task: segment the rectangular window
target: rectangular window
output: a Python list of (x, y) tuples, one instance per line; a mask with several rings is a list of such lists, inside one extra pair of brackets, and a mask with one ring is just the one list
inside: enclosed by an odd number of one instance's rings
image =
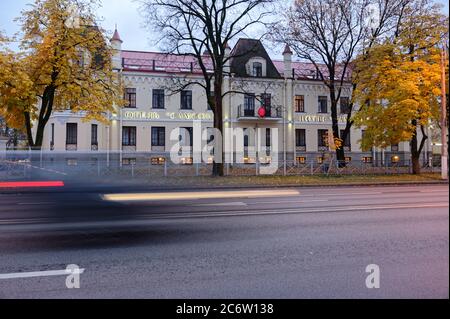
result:
[(372, 164), (373, 162), (373, 157), (363, 157), (362, 160), (362, 162), (368, 164)]
[(249, 117), (254, 117), (255, 115), (255, 95), (253, 94), (245, 94), (244, 97), (244, 116)]
[(271, 117), (271, 113), (272, 105), (271, 106), (272, 99), (271, 94), (266, 93), (262, 93), (264, 94), (261, 94), (261, 103), (264, 108), (265, 108), (266, 112), (266, 117)]
[(151, 159), (151, 165), (164, 165), (166, 161), (167, 160), (163, 157), (154, 157), (152, 158)]
[[(346, 138), (343, 144), (344, 147), (346, 147), (350, 148), (351, 146), (351, 135), (352, 134), (348, 133)], [(345, 131), (343, 130), (341, 130), (340, 132), (341, 140), (343, 136)]]
[(165, 127), (152, 127), (152, 137), (151, 135), (152, 146), (159, 147), (164, 147), (165, 145)]
[(193, 128), (191, 127), (182, 127), (181, 130), (180, 141), (182, 141), (184, 146), (191, 147), (193, 146)]
[(319, 129), (318, 132), (318, 144), (319, 148), (328, 147), (328, 130)]
[(77, 145), (77, 124), (75, 123), (67, 123), (66, 128), (66, 144), (69, 145)]
[(125, 146), (136, 146), (136, 127), (123, 127), (122, 140), (122, 145)]
[(208, 145), (213, 143), (215, 139), (214, 130), (214, 128), (212, 128), (208, 127), (207, 130), (207, 134), (208, 138), (207, 139), (207, 143)]
[(126, 166), (131, 166), (129, 165), (135, 166), (137, 162), (136, 158), (123, 158), (122, 163), (122, 164)]
[(91, 127), (91, 145), (98, 145), (98, 125), (96, 124), (92, 124)]
[(154, 89), (153, 92), (153, 109), (165, 109), (165, 93), (163, 89)]
[(296, 160), (297, 158), (297, 163), (300, 164), (306, 164), (306, 157), (297, 157)]
[(125, 107), (128, 108), (136, 108), (136, 88), (126, 88), (125, 91), (124, 100), (125, 98), (126, 103)]
[(258, 77), (262, 77), (263, 66), (262, 63), (258, 62), (254, 62), (253, 65), (253, 76)]
[(65, 160), (67, 161), (66, 162), (68, 166), (77, 166), (78, 164), (77, 159), (69, 158)]
[(296, 146), (299, 147), (306, 147), (306, 130), (304, 129), (296, 129)]
[(345, 161), (347, 164), (351, 162), (352, 161), (352, 157), (345, 157)]
[(51, 137), (50, 146), (51, 150), (54, 150), (55, 140), (55, 124), (51, 124)]
[(245, 128), (243, 129), (244, 137), (244, 147), (249, 147), (249, 133), (247, 128)]
[(325, 96), (319, 96), (318, 103), (318, 112), (321, 113), (328, 113), (328, 98)]
[(192, 91), (188, 90), (186, 90), (181, 92), (181, 109), (186, 110), (192, 110)]
[(350, 112), (350, 101), (348, 97), (341, 97), (340, 100), (340, 110), (341, 114), (349, 114)]
[(298, 113), (304, 113), (305, 111), (305, 99), (304, 95), (297, 95), (295, 98), (295, 112)]
[(266, 147), (271, 147), (271, 130), (272, 129), (268, 128), (266, 130)]
[[(208, 101), (207, 105), (208, 103), (207, 108), (208, 106), (208, 111), (212, 111), (213, 110), (211, 105)], [(211, 91), (211, 98), (214, 99), (215, 99), (215, 92), (213, 91)]]

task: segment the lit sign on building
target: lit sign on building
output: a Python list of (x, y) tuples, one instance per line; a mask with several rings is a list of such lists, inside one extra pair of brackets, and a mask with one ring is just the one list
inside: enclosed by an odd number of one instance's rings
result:
[(124, 112), (124, 119), (129, 120), (159, 120), (160, 118), (160, 114), (156, 112), (138, 112), (126, 111), (128, 112)]
[[(332, 118), (331, 116), (323, 115), (301, 115), (296, 118), (297, 122), (304, 123), (332, 123)], [(341, 123), (346, 123), (347, 119), (345, 116), (342, 116), (337, 119)]]
[(190, 120), (190, 121), (194, 120), (198, 120), (213, 121), (213, 113), (205, 113), (183, 112), (178, 113), (174, 112), (167, 112), (163, 114), (156, 112), (145, 112), (131, 111), (127, 111), (123, 113), (123, 118), (126, 120)]

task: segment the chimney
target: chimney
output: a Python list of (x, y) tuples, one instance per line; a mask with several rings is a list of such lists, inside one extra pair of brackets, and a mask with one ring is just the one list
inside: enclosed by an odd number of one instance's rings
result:
[(283, 52), (284, 70), (284, 76), (286, 79), (291, 77), (292, 75), (292, 57), (293, 53), (288, 44), (287, 43)]

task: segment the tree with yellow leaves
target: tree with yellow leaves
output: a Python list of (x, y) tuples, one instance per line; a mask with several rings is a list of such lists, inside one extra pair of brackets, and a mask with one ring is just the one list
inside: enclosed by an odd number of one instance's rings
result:
[(86, 120), (106, 121), (106, 113), (114, 110), (114, 105), (119, 106), (123, 105), (121, 84), (118, 74), (112, 69), (112, 59), (113, 51), (108, 43), (104, 32), (98, 24), (94, 12), (97, 5), (96, 0), (36, 0), (29, 11), (22, 11), (22, 16), (18, 19), (21, 23), (23, 35), (21, 39), (20, 52), (15, 52), (5, 49), (0, 50), (0, 116), (4, 117), (8, 126), (24, 130), (27, 134), (29, 147), (41, 150), (45, 127), (54, 111), (62, 111), (83, 112)]
[(373, 147), (385, 148), (409, 140), (414, 174), (421, 174), (420, 156), (428, 139), (425, 128), (431, 123), (439, 121), (439, 100), (441, 92), (440, 87), (441, 80), (439, 43), (448, 31), (448, 17), (442, 15), (436, 7), (416, 7), (412, 6), (405, 13), (405, 17), (395, 37), (373, 47), (369, 55), (360, 58), (356, 63), (356, 68), (354, 74), (357, 85), (354, 94), (354, 100), (361, 106), (354, 118), (356, 127), (365, 128), (365, 134), (362, 140), (362, 149), (367, 150)]

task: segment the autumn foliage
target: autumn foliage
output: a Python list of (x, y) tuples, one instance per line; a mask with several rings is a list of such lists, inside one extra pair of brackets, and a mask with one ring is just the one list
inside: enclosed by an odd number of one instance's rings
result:
[[(114, 110), (114, 106), (122, 106), (122, 91), (118, 74), (112, 70), (112, 58), (113, 52), (103, 31), (98, 24), (94, 12), (97, 3), (92, 0), (36, 0), (31, 9), (24, 11), (18, 20), (22, 27), (22, 36), (20, 40), (20, 52), (14, 52), (3, 48), (0, 52), (0, 115), (6, 119), (8, 126), (24, 130), (27, 134), (29, 147), (41, 149), (45, 127), (54, 111), (82, 112), (86, 120), (96, 119), (105, 122), (107, 113)], [(3, 38), (2, 42), (8, 41)]]
[(409, 7), (396, 35), (374, 46), (368, 55), (360, 56), (355, 64), (354, 77), (355, 84), (354, 102), (361, 107), (354, 117), (355, 125), (364, 129), (365, 133), (361, 142), (363, 149), (367, 151), (373, 147), (385, 148), (406, 141), (410, 143), (410, 148), (414, 173), (420, 173), (420, 156), (427, 140), (426, 129), (429, 125), (438, 123), (440, 118), (441, 76), (440, 54), (441, 46), (448, 32), (448, 17), (441, 14), (438, 7)]

